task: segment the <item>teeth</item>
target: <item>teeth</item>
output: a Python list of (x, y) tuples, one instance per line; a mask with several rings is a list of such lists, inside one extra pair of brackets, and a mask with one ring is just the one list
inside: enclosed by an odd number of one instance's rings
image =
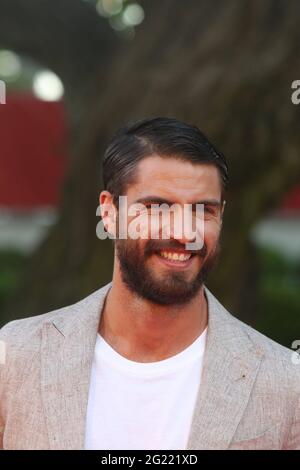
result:
[(191, 256), (191, 254), (186, 254), (180, 253), (180, 254), (172, 252), (162, 251), (161, 250), (160, 255), (163, 257), (167, 259), (179, 261), (184, 261), (188, 260)]

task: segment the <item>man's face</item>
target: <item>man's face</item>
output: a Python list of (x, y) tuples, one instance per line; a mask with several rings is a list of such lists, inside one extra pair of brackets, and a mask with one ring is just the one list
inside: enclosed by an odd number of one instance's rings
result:
[[(149, 216), (151, 220), (151, 204), (178, 204), (182, 207), (186, 204), (193, 204), (193, 209), (198, 202), (204, 204), (204, 231), (202, 235), (203, 247), (197, 250), (188, 250), (185, 244), (194, 241), (183, 233), (179, 236), (175, 233), (174, 226), (170, 226), (170, 239), (151, 239), (149, 234), (148, 239), (117, 239), (115, 244), (117, 257), (123, 282), (129, 287), (131, 291), (148, 300), (161, 305), (183, 304), (190, 301), (197, 294), (218, 256), (222, 213), (220, 176), (217, 168), (209, 164), (195, 164), (170, 157), (164, 158), (154, 155), (146, 158), (137, 165), (137, 176), (135, 183), (130, 185), (126, 194), (128, 207), (135, 203), (143, 203), (149, 210)], [(134, 217), (127, 217), (128, 225), (133, 221)]]

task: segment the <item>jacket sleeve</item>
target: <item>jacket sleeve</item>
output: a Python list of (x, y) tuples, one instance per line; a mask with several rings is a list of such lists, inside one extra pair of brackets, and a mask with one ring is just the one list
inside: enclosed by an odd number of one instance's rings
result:
[(3, 448), (3, 440), (4, 426), (4, 422), (3, 424), (2, 419), (0, 419), (0, 450), (4, 449)]
[(3, 449), (3, 439), (5, 428), (5, 410), (6, 408), (5, 397), (7, 393), (7, 385), (8, 353), (8, 346), (9, 328), (6, 327), (14, 322), (10, 322), (0, 329), (0, 449)]
[(288, 437), (286, 443), (283, 448), (285, 450), (300, 450), (300, 396), (299, 394), (298, 398), (294, 412), (294, 415), (292, 424), (289, 430)]
[(0, 333), (0, 449), (3, 449), (3, 444), (4, 422), (3, 409), (4, 401), (4, 378), (6, 355), (6, 345), (5, 341), (1, 338), (1, 330)]

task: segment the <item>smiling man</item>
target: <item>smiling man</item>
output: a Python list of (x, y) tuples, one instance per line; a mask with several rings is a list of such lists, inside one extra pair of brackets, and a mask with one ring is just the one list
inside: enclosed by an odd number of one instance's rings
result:
[[(1, 415), (2, 447), (9, 449), (300, 449), (300, 370), (290, 350), (281, 346), (235, 318), (222, 306), (206, 286), (206, 280), (218, 257), (228, 171), (225, 158), (202, 133), (198, 128), (169, 118), (155, 118), (137, 122), (119, 130), (108, 145), (103, 162), (104, 189), (100, 195), (102, 222), (108, 233), (116, 234), (113, 281), (73, 305), (42, 315), (9, 323), (0, 332), (6, 354), (1, 369)], [(164, 237), (163, 208), (177, 208), (169, 217), (168, 237)], [(175, 217), (180, 208), (188, 208), (190, 219)], [(139, 206), (139, 212), (124, 209), (120, 202), (124, 196), (129, 208)], [(126, 233), (119, 237), (121, 221), (125, 221)], [(137, 230), (130, 233), (129, 227), (134, 225)], [(196, 239), (201, 241), (199, 248), (194, 245)]]

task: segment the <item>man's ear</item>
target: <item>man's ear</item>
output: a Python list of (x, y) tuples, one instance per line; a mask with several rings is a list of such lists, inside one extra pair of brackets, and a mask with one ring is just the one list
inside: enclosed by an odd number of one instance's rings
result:
[(108, 191), (104, 190), (105, 191), (101, 191), (99, 198), (100, 208), (100, 213), (103, 223), (104, 228), (109, 234), (114, 235), (116, 234), (116, 229), (117, 211), (115, 206), (113, 202), (113, 198), (112, 194)]

